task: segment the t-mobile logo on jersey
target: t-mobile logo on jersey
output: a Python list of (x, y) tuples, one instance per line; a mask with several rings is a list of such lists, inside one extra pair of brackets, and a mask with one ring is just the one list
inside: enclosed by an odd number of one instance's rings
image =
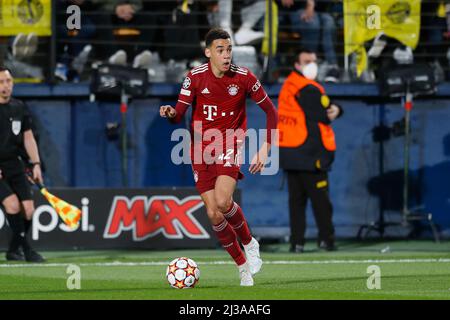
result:
[(206, 116), (207, 114), (206, 120), (210, 121), (214, 121), (213, 116), (217, 116), (217, 109), (218, 107), (214, 105), (203, 105), (203, 112)]
[(234, 115), (234, 111), (228, 112), (230, 113), (224, 112), (218, 112), (218, 107), (213, 105), (203, 105), (203, 114), (207, 116), (205, 119), (209, 121), (213, 121), (216, 120), (212, 117), (222, 116), (223, 117), (228, 115), (232, 116)]

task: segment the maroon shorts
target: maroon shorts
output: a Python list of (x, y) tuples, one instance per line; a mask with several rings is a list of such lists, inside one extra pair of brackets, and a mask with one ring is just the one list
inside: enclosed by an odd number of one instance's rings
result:
[(204, 163), (197, 164), (193, 162), (192, 166), (195, 184), (198, 191), (201, 194), (215, 188), (215, 184), (218, 176), (223, 175), (229, 176), (237, 181), (243, 179), (244, 177), (243, 173), (240, 170), (241, 159), (240, 158), (240, 150), (238, 147), (238, 151), (231, 149), (226, 153), (216, 159), (215, 163), (208, 164)]
[(238, 166), (234, 166), (226, 167), (222, 164), (192, 164), (194, 179), (198, 192), (201, 194), (215, 188), (215, 184), (218, 176), (223, 175), (229, 176), (237, 181), (244, 178), (243, 174)]

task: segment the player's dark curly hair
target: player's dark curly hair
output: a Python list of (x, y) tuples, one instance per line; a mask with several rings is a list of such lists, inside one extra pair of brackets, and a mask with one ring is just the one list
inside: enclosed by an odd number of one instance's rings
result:
[(205, 39), (205, 43), (206, 47), (210, 47), (213, 41), (219, 39), (229, 39), (231, 38), (229, 33), (226, 31), (222, 29), (218, 28), (213, 28), (206, 34)]

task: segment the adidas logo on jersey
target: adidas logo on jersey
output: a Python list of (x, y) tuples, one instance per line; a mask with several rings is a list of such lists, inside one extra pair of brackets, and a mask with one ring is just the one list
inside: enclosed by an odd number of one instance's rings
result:
[(204, 88), (202, 92), (200, 93), (205, 94), (210, 94), (210, 90), (209, 92), (208, 88)]

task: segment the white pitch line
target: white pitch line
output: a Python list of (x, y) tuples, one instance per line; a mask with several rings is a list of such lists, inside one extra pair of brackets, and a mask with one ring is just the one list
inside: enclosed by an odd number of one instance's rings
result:
[[(264, 261), (264, 264), (273, 265), (299, 265), (344, 264), (366, 264), (379, 263), (377, 264), (386, 263), (450, 263), (450, 259), (446, 258), (440, 258), (438, 259), (389, 259), (379, 260), (375, 259), (371, 260), (321, 260), (299, 261), (288, 261), (284, 260)], [(170, 261), (140, 262), (126, 262), (114, 261), (116, 262), (94, 263), (54, 263), (32, 264), (0, 264), (0, 268), (20, 268), (43, 267), (65, 267), (72, 264), (89, 267), (109, 267), (113, 266), (124, 267), (131, 266), (129, 267), (140, 266), (166, 266)], [(199, 262), (198, 265), (231, 265), (235, 263), (231, 261), (211, 261), (207, 262)]]

